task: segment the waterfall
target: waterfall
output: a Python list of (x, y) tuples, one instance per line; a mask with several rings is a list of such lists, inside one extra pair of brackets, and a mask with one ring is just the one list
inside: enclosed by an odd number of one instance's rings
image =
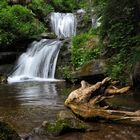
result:
[[(8, 81), (11, 82), (29, 81), (39, 80), (50, 80), (55, 80), (54, 78), (55, 74), (55, 70), (57, 61), (58, 54), (62, 43), (58, 40), (56, 40), (50, 39), (52, 40), (47, 39), (43, 39), (39, 41), (34, 41), (27, 50), (27, 52), (23, 53), (19, 58), (12, 74), (8, 77)], [(70, 37), (76, 34), (76, 30), (77, 22), (76, 17), (71, 13), (52, 13), (51, 15), (51, 19), (52, 29), (58, 37), (59, 39), (61, 38), (65, 38)]]
[(70, 13), (52, 13), (51, 16), (51, 20), (52, 30), (54, 31), (58, 38), (65, 38), (70, 37), (76, 34), (76, 30), (77, 24), (76, 16), (74, 14)]
[(54, 79), (56, 64), (58, 55), (61, 45), (61, 41), (57, 40), (42, 39), (42, 40), (38, 41), (40, 42), (34, 41), (31, 45), (27, 50), (27, 51), (20, 56), (16, 65), (14, 69), (15, 69), (11, 76), (8, 79), (9, 82), (20, 81), (31, 80)]

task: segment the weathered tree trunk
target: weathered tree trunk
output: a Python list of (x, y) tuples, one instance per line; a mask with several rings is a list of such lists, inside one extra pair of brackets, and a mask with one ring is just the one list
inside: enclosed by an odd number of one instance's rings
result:
[(107, 77), (108, 78), (105, 78), (102, 82), (98, 82), (94, 85), (91, 85), (84, 81), (81, 81), (81, 87), (78, 89), (70, 93), (70, 94), (66, 100), (65, 103), (65, 105), (67, 105), (72, 102), (81, 103), (87, 103), (89, 100), (92, 94), (93, 94), (98, 91), (100, 87), (101, 87), (110, 81), (111, 79)]
[[(95, 85), (91, 85), (84, 81), (81, 82), (81, 87), (78, 89), (70, 93), (70, 94), (66, 100), (65, 103), (65, 105), (71, 109), (75, 114), (85, 119), (95, 119), (93, 118), (103, 119), (107, 121), (113, 121), (118, 122), (131, 124), (140, 125), (140, 110), (134, 112), (117, 110), (113, 110), (108, 107), (110, 106), (101, 106), (102, 102), (106, 99), (108, 98), (112, 98), (114, 95), (123, 94), (127, 93), (130, 87), (126, 87), (119, 89), (113, 86), (110, 86), (109, 83), (111, 79), (107, 77), (103, 81), (99, 82), (98, 81)], [(104, 92), (100, 92), (100, 89), (104, 87)]]

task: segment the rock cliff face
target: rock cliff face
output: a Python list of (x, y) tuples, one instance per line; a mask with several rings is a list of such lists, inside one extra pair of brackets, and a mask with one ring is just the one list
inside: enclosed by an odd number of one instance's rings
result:
[(9, 74), (9, 73), (11, 70), (18, 57), (19, 57), (21, 53), (25, 51), (27, 49), (28, 45), (26, 44), (30, 43), (28, 41), (24, 43), (20, 42), (18, 44), (10, 46), (5, 47), (1, 46), (0, 51), (0, 74)]
[(63, 43), (63, 45), (60, 50), (57, 62), (56, 73), (55, 77), (59, 79), (65, 79), (66, 77), (65, 72), (66, 70), (65, 69), (66, 67), (70, 67), (71, 63), (71, 54), (70, 49), (71, 45), (70, 41), (71, 43), (70, 39), (66, 39), (62, 41)]
[(85, 32), (89, 30), (92, 26), (92, 18), (90, 17), (92, 17), (91, 13), (86, 13), (86, 11), (82, 9), (81, 9), (77, 10), (77, 12), (75, 13), (77, 20), (77, 33)]

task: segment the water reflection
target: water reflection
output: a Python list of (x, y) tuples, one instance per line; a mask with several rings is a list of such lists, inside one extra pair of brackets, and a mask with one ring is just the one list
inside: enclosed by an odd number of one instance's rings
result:
[(61, 96), (63, 91), (62, 89), (65, 89), (65, 83), (63, 82), (57, 82), (59, 83), (53, 82), (24, 82), (22, 83), (4, 84), (0, 85), (0, 118), (7, 122), (9, 122), (19, 133), (28, 132), (29, 132), (34, 128), (38, 126), (45, 120), (53, 120), (56, 116), (59, 110), (63, 110), (65, 108), (63, 104), (65, 96)]
[[(62, 102), (59, 101), (62, 99), (60, 99), (57, 86), (59, 85), (55, 83), (43, 82), (25, 82), (23, 83), (15, 83), (8, 85), (1, 85), (0, 88), (0, 97), (1, 95), (0, 102), (0, 106), (6, 107), (7, 106), (14, 106), (31, 105), (44, 105), (53, 106), (61, 104), (62, 106)], [(58, 84), (64, 87), (64, 83), (62, 82)]]
[(4, 85), (0, 85), (0, 107), (9, 107), (16, 106), (16, 107), (20, 106), (20, 102), (17, 98), (17, 90), (19, 89), (15, 88), (15, 86)]
[(114, 96), (114, 98), (106, 100), (110, 103), (109, 104), (114, 106), (115, 108), (115, 106), (121, 109), (121, 110), (125, 110), (132, 111), (139, 110), (140, 108), (140, 96), (139, 92), (137, 93), (134, 91), (132, 91), (128, 94), (121, 95), (117, 96)]
[(55, 84), (51, 83), (53, 84), (47, 83), (48, 84), (44, 83), (39, 83), (31, 84), (33, 83), (28, 83), (28, 85), (25, 85), (24, 88), (21, 88), (17, 95), (17, 96), (20, 101), (22, 105), (53, 105), (53, 106), (57, 105), (59, 101), (58, 98), (59, 98), (56, 88), (56, 84), (54, 83)]

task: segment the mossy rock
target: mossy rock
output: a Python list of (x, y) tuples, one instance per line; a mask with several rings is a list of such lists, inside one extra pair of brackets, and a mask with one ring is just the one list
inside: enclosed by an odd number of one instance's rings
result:
[(21, 139), (14, 129), (10, 127), (7, 123), (0, 121), (0, 140), (21, 140)]
[(69, 132), (76, 132), (74, 131), (82, 132), (87, 131), (85, 130), (89, 129), (89, 126), (82, 121), (78, 119), (72, 115), (66, 112), (67, 113), (63, 112), (63, 114), (61, 111), (59, 114), (61, 113), (61, 116), (60, 114), (58, 120), (55, 120), (57, 121), (51, 123), (47, 122), (46, 121), (43, 125), (43, 129), (44, 129), (46, 134), (53, 136), (57, 136), (62, 135)]
[(45, 33), (45, 32), (41, 34), (40, 37), (43, 38), (52, 39), (56, 39), (58, 37), (52, 32)]
[(94, 59), (90, 61), (84, 65), (78, 70), (72, 73), (72, 75), (71, 75), (74, 80), (75, 78), (75, 81), (80, 82), (78, 81), (84, 80), (91, 83), (95, 83), (101, 80), (105, 77), (106, 61), (107, 60), (101, 59)]
[(54, 136), (58, 136), (71, 131), (85, 131), (85, 125), (84, 125), (80, 122), (76, 121), (78, 120), (66, 119), (68, 120), (58, 120), (52, 123), (48, 123), (44, 128), (47, 134)]

